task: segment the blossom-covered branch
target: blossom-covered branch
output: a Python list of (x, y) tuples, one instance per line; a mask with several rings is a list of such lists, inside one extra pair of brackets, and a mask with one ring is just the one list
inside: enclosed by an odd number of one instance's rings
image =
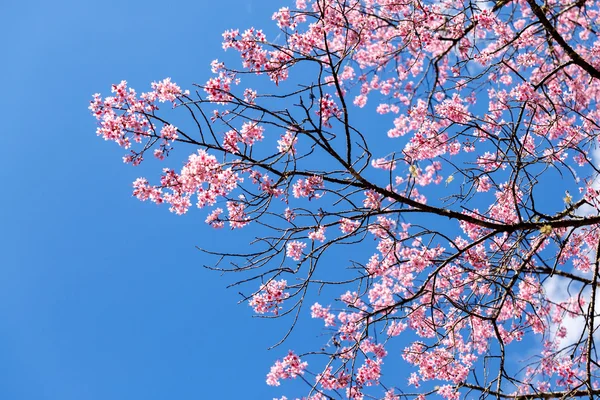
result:
[[(600, 3), (592, 1), (482, 1), (298, 0), (274, 13), (274, 35), (260, 29), (230, 30), (222, 35), (228, 59), (211, 63), (212, 77), (186, 91), (168, 78), (151, 84), (149, 92), (139, 94), (124, 82), (114, 85), (108, 98), (96, 93), (89, 108), (98, 121), (98, 135), (127, 149), (123, 161), (139, 166), (148, 157), (166, 165), (156, 177), (136, 179), (133, 194), (141, 200), (167, 204), (172, 212), (186, 215), (195, 204), (211, 227), (250, 230), (255, 239), (246, 249), (205, 253), (219, 258), (213, 269), (241, 273), (242, 297), (261, 318), (291, 318), (285, 338), (309, 318), (322, 320), (326, 338), (321, 349), (299, 349), (283, 354), (267, 374), (267, 383), (277, 387), (285, 379), (300, 379), (307, 383), (303, 399), (401, 399), (494, 397), (500, 399), (597, 398), (599, 376), (596, 343), (600, 306), (597, 293), (600, 252), (600, 198), (598, 140), (600, 133)], [(393, 366), (398, 360), (409, 365), (407, 374)]]

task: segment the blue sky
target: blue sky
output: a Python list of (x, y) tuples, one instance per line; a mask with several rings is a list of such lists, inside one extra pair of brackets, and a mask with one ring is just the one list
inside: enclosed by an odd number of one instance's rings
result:
[[(236, 276), (220, 276), (203, 268), (209, 261), (194, 247), (217, 248), (245, 236), (230, 236), (228, 231), (216, 232), (204, 225), (205, 212), (193, 211), (182, 218), (168, 212), (166, 208), (138, 201), (131, 196), (131, 181), (142, 175), (155, 179), (158, 169), (134, 168), (121, 162), (123, 150), (95, 136), (96, 123), (87, 110), (93, 92), (109, 93), (111, 84), (125, 79), (140, 92), (148, 90), (150, 82), (170, 77), (184, 89), (210, 77), (210, 60), (225, 57), (221, 48), (221, 34), (225, 29), (255, 27), (274, 29), (271, 14), (282, 3), (256, 0), (196, 1), (36, 1), (1, 3), (3, 47), (1, 109), (4, 195), (0, 199), (1, 236), (0, 287), (0, 399), (16, 400), (255, 399), (271, 399), (293, 391), (288, 383), (274, 389), (263, 382), (271, 364), (291, 349), (319, 349), (322, 322), (307, 320), (283, 346), (271, 351), (265, 350), (280, 339), (290, 321), (266, 321), (254, 318), (247, 304), (238, 305), (240, 288), (224, 289)], [(404, 363), (405, 369), (392, 368), (393, 374), (413, 371)], [(393, 375), (390, 381), (401, 386), (404, 380)]]
[(180, 399), (233, 398), (270, 399), (285, 392), (265, 386), (264, 379), (272, 362), (303, 337), (297, 334), (290, 345), (268, 352), (264, 350), (280, 338), (282, 323), (254, 319), (248, 305), (237, 305), (238, 289), (223, 289), (233, 279), (203, 270), (203, 257), (194, 247), (216, 245), (227, 235), (216, 235), (203, 224), (204, 213), (197, 212), (179, 218), (162, 207), (141, 203), (131, 196), (131, 182), (143, 173), (121, 162), (122, 150), (95, 137), (95, 122), (86, 108), (93, 92), (109, 93), (110, 84), (125, 79), (140, 91), (148, 90), (150, 82), (170, 76), (183, 87), (208, 79), (210, 60), (222, 56), (220, 41), (223, 29), (268, 25), (276, 3), (243, 0), (211, 1), (31, 1), (1, 2), (3, 61), (0, 65), (3, 93), (0, 97), (3, 149), (1, 175), (5, 184), (0, 206), (2, 258), (0, 272), (0, 398), (11, 400)]

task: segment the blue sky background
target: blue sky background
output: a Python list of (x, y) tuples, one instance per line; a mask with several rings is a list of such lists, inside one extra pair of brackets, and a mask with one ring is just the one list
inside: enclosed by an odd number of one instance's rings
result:
[[(246, 304), (237, 305), (239, 288), (224, 289), (236, 276), (222, 277), (201, 267), (209, 262), (195, 247), (224, 248), (238, 237), (243, 245), (245, 232), (233, 237), (228, 230), (213, 231), (203, 223), (207, 212), (194, 210), (182, 218), (168, 212), (167, 208), (140, 202), (131, 196), (131, 182), (141, 175), (156, 183), (160, 164), (134, 168), (121, 162), (124, 150), (95, 136), (96, 122), (87, 109), (92, 93), (110, 94), (110, 85), (125, 79), (140, 93), (149, 90), (150, 82), (170, 77), (184, 89), (210, 77), (210, 60), (235, 56), (221, 50), (221, 34), (225, 29), (254, 27), (276, 30), (270, 16), (278, 7), (292, 2), (239, 0), (211, 1), (50, 1), (0, 2), (2, 49), (0, 105), (4, 194), (0, 199), (0, 383), (0, 400), (42, 400), (267, 399), (296, 393), (293, 383), (270, 389), (263, 381), (274, 360), (285, 355), (288, 349), (315, 350), (326, 340), (321, 335), (322, 322), (308, 319), (283, 346), (271, 351), (265, 350), (281, 338), (290, 321), (257, 320)], [(402, 385), (411, 369), (399, 359), (400, 347), (385, 360), (390, 384)], [(383, 116), (376, 118), (384, 133), (390, 126)], [(563, 188), (557, 185), (555, 201), (561, 204)], [(335, 273), (346, 265), (336, 265), (324, 273)], [(175, 157), (184, 157), (190, 148)]]
[(223, 29), (273, 25), (269, 18), (280, 3), (243, 0), (211, 1), (33, 1), (0, 3), (2, 48), (0, 112), (2, 116), (2, 179), (4, 187), (0, 202), (1, 234), (0, 289), (0, 399), (14, 400), (227, 399), (270, 399), (286, 391), (267, 387), (263, 381), (270, 365), (296, 343), (311, 339), (295, 334), (290, 344), (269, 352), (264, 350), (280, 338), (283, 322), (265, 322), (252, 317), (248, 305), (237, 305), (238, 289), (224, 290), (224, 286), (233, 279), (202, 269), (203, 257), (194, 247), (217, 245), (228, 235), (215, 234), (204, 225), (203, 211), (178, 218), (164, 207), (141, 203), (131, 196), (131, 181), (144, 173), (121, 162), (122, 150), (95, 137), (95, 122), (86, 109), (93, 93), (109, 94), (110, 84), (125, 79), (140, 92), (148, 90), (150, 81), (171, 77), (183, 87), (208, 79), (210, 60), (223, 56), (220, 42)]

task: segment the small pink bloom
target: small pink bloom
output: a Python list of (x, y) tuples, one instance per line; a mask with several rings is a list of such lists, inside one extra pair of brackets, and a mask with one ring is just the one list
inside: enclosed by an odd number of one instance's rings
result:
[(271, 386), (280, 386), (280, 379), (292, 379), (304, 374), (304, 371), (308, 365), (307, 362), (302, 362), (298, 356), (291, 351), (283, 360), (279, 361), (279, 360), (272, 366), (270, 371), (267, 375), (267, 384)]
[(211, 212), (206, 219), (205, 222), (210, 225), (214, 228), (223, 228), (224, 226), (224, 222), (218, 218), (223, 213), (223, 209), (219, 208), (217, 208)]
[(249, 302), (249, 304), (257, 314), (264, 314), (271, 311), (273, 314), (277, 315), (281, 307), (280, 305), (285, 299), (289, 298), (289, 294), (285, 292), (287, 285), (287, 280), (271, 280), (265, 285), (261, 285), (260, 290), (255, 294)]
[(324, 233), (325, 231), (325, 227), (323, 226), (319, 226), (316, 230), (309, 233), (308, 236), (311, 240), (315, 241), (317, 240), (321, 242), (324, 242), (326, 238), (325, 237)]
[(291, 258), (296, 261), (300, 261), (300, 258), (301, 260), (303, 254), (303, 250), (306, 248), (306, 244), (302, 242), (296, 241), (292, 241), (288, 243), (287, 242), (286, 248), (287, 246), (287, 257)]
[(347, 218), (342, 218), (340, 221), (340, 230), (345, 234), (349, 234), (355, 231), (360, 226), (360, 222), (358, 221), (354, 221)]

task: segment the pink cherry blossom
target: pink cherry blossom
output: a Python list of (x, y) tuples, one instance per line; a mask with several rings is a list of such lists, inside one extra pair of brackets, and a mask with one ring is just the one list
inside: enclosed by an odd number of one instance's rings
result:
[(223, 209), (219, 208), (216, 208), (209, 214), (205, 221), (208, 224), (215, 228), (223, 228), (224, 226), (224, 221), (220, 219), (220, 215), (223, 213)]
[(307, 197), (309, 200), (314, 198), (319, 199), (324, 193), (316, 191), (324, 187), (323, 178), (315, 175), (310, 177), (306, 179), (299, 179), (293, 186), (293, 194), (295, 198)]
[(296, 154), (295, 146), (298, 140), (292, 131), (287, 131), (278, 141), (278, 151), (282, 153), (288, 153), (292, 155)]
[(303, 256), (303, 252), (306, 247), (306, 244), (302, 242), (296, 241), (292, 241), (286, 244), (287, 251), (287, 257), (291, 258), (296, 261), (300, 261), (300, 260)]
[(325, 228), (324, 226), (320, 226), (313, 231), (308, 234), (309, 239), (316, 241), (324, 242), (326, 239), (324, 232), (325, 232)]
[(350, 219), (346, 218), (342, 218), (340, 221), (340, 230), (345, 234), (349, 234), (355, 231), (360, 226), (360, 222), (358, 221), (354, 221)]
[(307, 362), (302, 362), (298, 356), (291, 351), (283, 360), (277, 362), (272, 366), (270, 371), (267, 375), (267, 384), (271, 386), (280, 386), (280, 379), (292, 379), (305, 374), (304, 371), (307, 367)]
[(182, 92), (180, 87), (176, 84), (172, 82), (170, 78), (165, 78), (164, 80), (157, 82), (152, 82), (152, 89), (156, 92), (157, 98), (159, 102), (174, 102), (179, 96), (184, 95), (188, 95), (190, 92)]
[(280, 311), (280, 305), (285, 299), (289, 297), (289, 294), (284, 291), (287, 287), (287, 280), (272, 280), (265, 285), (261, 285), (260, 289), (257, 293), (253, 295), (251, 301), (250, 299), (249, 304), (257, 314), (263, 314), (269, 312), (276, 314)]

